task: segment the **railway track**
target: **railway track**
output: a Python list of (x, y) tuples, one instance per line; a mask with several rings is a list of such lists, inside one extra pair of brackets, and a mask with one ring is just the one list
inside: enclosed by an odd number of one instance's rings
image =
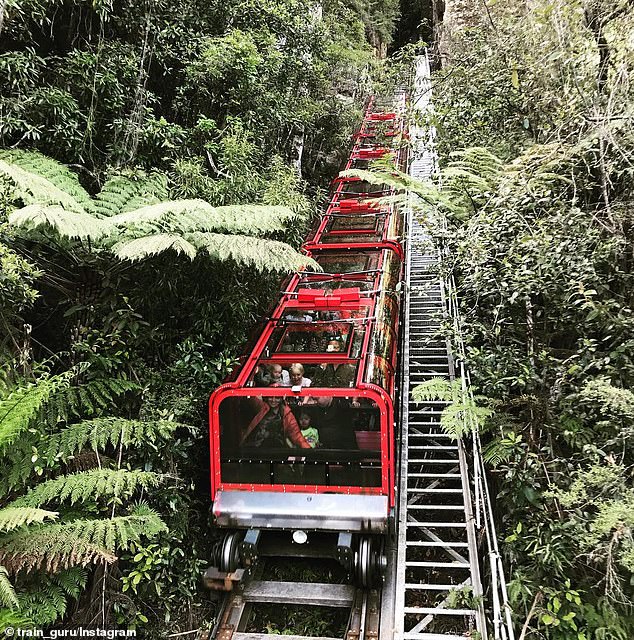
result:
[[(278, 612), (295, 607), (300, 608), (307, 614), (314, 608), (316, 613), (325, 617), (324, 610), (338, 610), (324, 635), (287, 634), (294, 629), (285, 628), (284, 637), (293, 640), (378, 640), (381, 614), (381, 589), (361, 589), (350, 584), (338, 584), (330, 582), (309, 582), (290, 580), (270, 580), (264, 579), (268, 574), (267, 563), (263, 562), (255, 571), (252, 578), (242, 579), (236, 587), (224, 597), (216, 624), (209, 637), (219, 640), (262, 640), (270, 637), (270, 629), (258, 625), (257, 608), (278, 608)], [(335, 635), (334, 630), (338, 625), (340, 634)], [(341, 620), (348, 620), (342, 626)]]

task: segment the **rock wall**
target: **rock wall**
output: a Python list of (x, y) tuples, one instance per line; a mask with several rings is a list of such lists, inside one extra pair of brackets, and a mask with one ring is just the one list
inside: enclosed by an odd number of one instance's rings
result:
[(435, 19), (441, 18), (435, 26), (436, 53), (439, 57), (440, 65), (452, 56), (452, 43), (458, 38), (461, 31), (467, 28), (478, 26), (486, 17), (486, 8), (481, 0), (445, 0), (442, 4), (445, 11), (435, 11)]

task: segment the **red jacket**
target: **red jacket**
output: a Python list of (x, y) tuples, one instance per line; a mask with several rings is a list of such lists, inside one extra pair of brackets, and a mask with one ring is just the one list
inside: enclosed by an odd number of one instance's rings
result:
[[(282, 415), (282, 424), (285, 436), (297, 447), (306, 449), (311, 447), (302, 434), (298, 424), (290, 408), (285, 403), (280, 404)], [(251, 401), (256, 403), (258, 409), (257, 413), (246, 428), (242, 433), (240, 442), (243, 443), (266, 415), (270, 409), (269, 405), (265, 401), (260, 398), (251, 398)]]

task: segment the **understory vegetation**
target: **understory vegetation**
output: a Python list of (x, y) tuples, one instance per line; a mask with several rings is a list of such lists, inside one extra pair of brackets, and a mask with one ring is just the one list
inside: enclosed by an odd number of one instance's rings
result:
[(285, 272), (314, 264), (296, 250), (324, 197), (323, 189), (339, 167), (390, 40), (398, 10), (397, 0), (314, 2), (303, 0), (199, 2), (132, 1), (127, 3), (27, 0), (0, 3), (0, 588), (0, 627), (43, 628), (52, 624), (120, 626), (157, 638), (199, 629), (213, 622), (215, 612), (200, 579), (211, 557), (206, 406), (209, 395), (235, 365), (246, 338), (271, 301)]
[(442, 199), (427, 198), (448, 215), (449, 230), (438, 230), (448, 248), (445, 269), (456, 276), (464, 336), (474, 385), (489, 407), (487, 456), (497, 500), (496, 507), (518, 636), (559, 640), (626, 640), (634, 636), (634, 489), (632, 483), (634, 411), (634, 174), (634, 42), (634, 5), (629, 1), (571, 0), (560, 3), (538, 1), (488, 3), (467, 26), (444, 37), (442, 68), (434, 74), (435, 114), (443, 173)]

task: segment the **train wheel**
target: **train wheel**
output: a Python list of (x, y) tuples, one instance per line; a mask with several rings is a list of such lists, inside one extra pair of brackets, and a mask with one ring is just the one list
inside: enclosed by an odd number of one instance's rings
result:
[(368, 588), (380, 585), (384, 579), (387, 563), (382, 541), (377, 541), (372, 538), (364, 536), (360, 538), (358, 548), (355, 554), (355, 574), (356, 582), (364, 588)]
[(219, 571), (227, 573), (233, 573), (239, 568), (239, 550), (243, 535), (242, 532), (235, 531), (226, 534), (223, 540), (217, 544), (214, 550), (214, 562), (217, 566)]

